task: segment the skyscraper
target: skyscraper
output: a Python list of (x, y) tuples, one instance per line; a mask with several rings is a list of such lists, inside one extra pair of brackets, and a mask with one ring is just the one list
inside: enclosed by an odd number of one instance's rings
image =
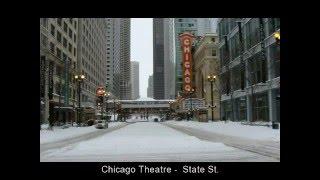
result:
[(119, 54), (120, 60), (120, 99), (124, 100), (127, 99), (131, 99), (131, 95), (130, 74), (130, 27), (131, 23), (130, 22), (130, 18), (116, 18), (115, 20), (117, 25), (115, 30), (120, 32), (119, 40), (120, 48)]
[[(120, 51), (120, 27), (119, 22), (117, 25), (117, 20), (113, 18), (107, 18), (107, 68), (106, 66), (107, 72), (107, 89), (111, 94), (114, 98), (120, 98), (120, 59), (119, 55)], [(116, 27), (119, 26), (118, 28)]]
[(162, 18), (154, 18), (153, 21), (153, 82), (154, 80), (153, 87), (153, 93), (154, 99), (163, 99), (165, 98), (164, 79), (164, 19)]
[(212, 22), (213, 20), (213, 18), (197, 18), (197, 34), (195, 35), (199, 36), (203, 36), (207, 33), (213, 33), (214, 31)]
[(75, 107), (76, 100), (76, 85), (74, 81), (73, 74), (75, 74), (77, 70), (76, 66), (77, 62), (78, 51), (77, 44), (79, 39), (78, 36), (78, 18), (40, 18), (40, 70), (41, 79), (40, 77), (41, 119), (42, 122), (47, 122), (49, 117), (49, 113), (58, 120), (68, 121), (75, 118), (73, 115), (65, 110), (66, 108), (53, 110), (57, 107), (65, 106), (66, 107)]
[(175, 97), (175, 52), (174, 37), (175, 39), (174, 32), (174, 18), (164, 18), (164, 93), (165, 99), (174, 99)]
[(153, 75), (150, 75), (148, 79), (148, 84), (147, 93), (147, 97), (152, 98), (153, 98)]
[(139, 89), (139, 62), (135, 61), (131, 61), (131, 84), (132, 90), (131, 95), (132, 93), (131, 99), (136, 100), (136, 99), (140, 98)]
[(107, 26), (107, 22), (105, 18), (79, 18), (78, 27), (78, 49), (79, 49), (77, 58), (78, 64), (78, 74), (82, 74), (85, 75), (86, 79), (82, 84), (82, 89), (81, 100), (83, 105), (88, 106), (94, 106), (96, 101), (96, 90), (99, 86), (106, 87), (107, 69), (106, 71), (107, 64), (106, 59), (107, 61), (106, 51), (107, 53)]

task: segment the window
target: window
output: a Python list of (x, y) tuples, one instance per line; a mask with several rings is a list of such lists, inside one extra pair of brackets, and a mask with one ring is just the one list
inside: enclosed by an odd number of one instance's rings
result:
[(74, 46), (74, 56), (76, 56), (76, 48)]
[(249, 64), (249, 69), (250, 75), (249, 75), (251, 83), (252, 84), (250, 85), (255, 84), (262, 82), (265, 82), (267, 78), (266, 62), (265, 61), (261, 51), (260, 53), (256, 54), (253, 56), (248, 60)]
[(68, 44), (68, 49), (71, 54), (72, 52), (72, 46), (69, 42)]
[(47, 47), (48, 43), (48, 39), (45, 35), (41, 33), (40, 37), (41, 45), (44, 45), (42, 46)]
[(73, 36), (71, 35), (73, 34), (71, 29), (69, 27), (69, 36), (71, 40)]
[(41, 18), (40, 21), (42, 25), (46, 28), (47, 28), (48, 24), (48, 18)]
[(268, 35), (270, 35), (276, 31), (280, 28), (280, 18), (268, 18)]
[(215, 42), (215, 38), (210, 39), (213, 41), (211, 42)]
[(66, 22), (64, 22), (64, 24), (63, 29), (66, 34), (68, 31), (68, 27)]
[(58, 30), (57, 32), (57, 39), (60, 44), (61, 42), (61, 34)]
[(61, 58), (61, 50), (58, 48), (56, 50), (57, 52), (57, 56), (60, 60)]
[(73, 39), (75, 44), (76, 42), (76, 34), (74, 34), (74, 38)]
[(254, 99), (254, 121), (269, 121), (269, 114), (268, 101), (268, 97), (267, 93), (262, 93), (264, 94), (257, 94)]
[(272, 74), (273, 74), (272, 78), (279, 77), (280, 75), (280, 46), (276, 44), (274, 44), (270, 46), (269, 45), (270, 57), (271, 64), (269, 68), (273, 71)]
[(74, 21), (74, 27), (77, 28), (77, 21)]
[(64, 52), (63, 55), (63, 61), (67, 61), (67, 56)]
[(230, 39), (231, 53), (232, 59), (237, 58), (240, 54), (240, 44), (239, 37), (239, 33), (237, 33)]
[(51, 24), (51, 35), (54, 36), (55, 36), (55, 29), (54, 25)]
[(67, 47), (67, 40), (64, 36), (63, 38), (63, 45), (66, 49)]
[(50, 50), (53, 54), (54, 53), (55, 47), (53, 43), (51, 41), (50, 44)]
[(57, 23), (60, 27), (62, 24), (62, 18), (57, 18)]
[(214, 49), (212, 49), (212, 56), (216, 56), (216, 50)]
[(246, 48), (247, 50), (254, 46), (258, 43), (260, 42), (260, 29), (259, 18), (252, 18), (245, 26), (246, 35), (245, 42)]

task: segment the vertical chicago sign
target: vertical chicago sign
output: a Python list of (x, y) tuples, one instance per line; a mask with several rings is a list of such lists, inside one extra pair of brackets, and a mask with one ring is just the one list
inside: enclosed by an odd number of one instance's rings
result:
[(192, 42), (194, 37), (191, 33), (185, 32), (186, 33), (182, 33), (180, 36), (179, 35), (181, 44), (182, 52), (183, 78), (183, 90), (185, 93), (185, 91), (189, 92), (192, 88), (192, 57), (191, 50)]

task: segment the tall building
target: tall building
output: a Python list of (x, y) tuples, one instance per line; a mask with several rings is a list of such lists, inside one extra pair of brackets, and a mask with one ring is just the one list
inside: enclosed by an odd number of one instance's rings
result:
[(153, 75), (150, 75), (148, 79), (148, 84), (147, 93), (147, 97), (152, 98), (153, 98)]
[(175, 99), (175, 47), (174, 42), (175, 44), (174, 37), (174, 18), (164, 18), (164, 98), (167, 99)]
[(174, 19), (175, 41), (175, 69), (176, 67), (175, 74), (176, 72), (175, 79), (176, 80), (175, 87), (175, 96), (178, 96), (181, 92), (182, 94), (182, 83), (183, 85), (182, 78), (182, 56), (181, 45), (179, 37), (179, 35), (183, 33), (184, 32), (189, 32), (195, 35), (197, 34), (197, 19), (195, 18), (176, 18)]
[(153, 93), (154, 99), (165, 99), (164, 78), (164, 19), (162, 18), (154, 18), (153, 21), (153, 82), (154, 80), (153, 87)]
[(221, 115), (222, 119), (228, 119), (236, 121), (280, 121), (280, 46), (273, 37), (274, 32), (280, 31), (280, 18), (220, 18), (218, 21), (219, 49), (221, 70), (220, 75), (221, 89), (222, 93), (221, 100), (222, 109)]
[[(210, 33), (206, 33), (202, 39), (197, 43), (193, 57), (195, 76), (196, 97), (205, 100), (207, 106), (212, 107), (212, 101), (215, 108), (208, 108), (207, 114), (203, 114), (204, 118), (202, 119), (210, 120), (214, 119), (215, 120), (220, 120), (220, 98), (219, 87), (220, 89), (219, 82), (219, 68), (220, 70), (218, 55), (218, 38), (216, 34)], [(207, 80), (208, 76), (216, 76), (215, 82), (212, 84), (213, 86), (211, 87), (211, 82)], [(213, 119), (212, 117), (213, 114)]]
[[(73, 76), (77, 72), (76, 65), (77, 63), (78, 49), (77, 45), (78, 41), (78, 18), (40, 18), (40, 76), (41, 74), (40, 84), (41, 122), (47, 122), (49, 118), (49, 113), (54, 120), (65, 121), (72, 121), (75, 117), (72, 109), (75, 107), (77, 102), (76, 97), (76, 85)], [(67, 108), (60, 108), (65, 107)]]
[(140, 98), (139, 91), (139, 62), (135, 61), (131, 61), (131, 84), (132, 90), (131, 90), (132, 92), (131, 99), (135, 100)]
[(117, 25), (115, 31), (119, 31), (120, 33), (119, 39), (120, 45), (119, 58), (120, 56), (120, 99), (122, 100), (126, 100), (131, 99), (131, 94), (130, 73), (130, 31), (131, 27), (130, 18), (116, 18), (115, 20)]
[(96, 90), (99, 86), (106, 87), (107, 69), (106, 71), (107, 63), (107, 58), (106, 54), (107, 50), (107, 23), (106, 19), (102, 18), (79, 18), (78, 23), (78, 49), (79, 49), (77, 58), (78, 64), (78, 74), (82, 74), (86, 76), (86, 80), (81, 84), (82, 88), (81, 101), (84, 106), (95, 106), (96, 98)]
[(120, 27), (119, 21), (113, 18), (107, 18), (107, 48), (107, 68), (106, 66), (107, 72), (107, 90), (111, 93), (111, 97), (119, 99), (120, 97), (120, 29), (119, 31)]
[(195, 35), (199, 36), (203, 36), (207, 33), (213, 33), (214, 31), (212, 22), (213, 20), (213, 18), (197, 18), (197, 34)]

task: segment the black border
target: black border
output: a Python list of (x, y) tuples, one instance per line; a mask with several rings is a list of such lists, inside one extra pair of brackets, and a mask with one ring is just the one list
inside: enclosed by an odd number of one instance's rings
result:
[[(40, 163), (38, 133), (39, 126), (38, 122), (39, 102), (38, 104), (39, 91), (38, 86), (39, 78), (38, 74), (39, 70), (39, 23), (38, 19), (41, 17), (52, 17), (73, 15), (79, 12), (56, 15), (45, 15), (51, 10), (40, 15), (36, 15), (31, 18), (25, 18), (30, 13), (19, 14), (19, 21), (11, 21), (7, 25), (13, 28), (8, 29), (11, 35), (8, 37), (9, 49), (5, 54), (10, 65), (6, 65), (9, 74), (11, 79), (6, 83), (10, 92), (18, 84), (20, 89), (22, 89), (23, 95), (18, 95), (6, 96), (6, 100), (11, 108), (7, 113), (15, 119), (19, 120), (19, 125), (17, 130), (8, 129), (7, 136), (3, 136), (10, 141), (8, 149), (12, 154), (9, 162), (17, 162), (18, 166), (13, 164), (9, 166), (11, 174), (29, 174), (42, 177), (65, 177), (106, 176), (99, 171), (102, 165), (107, 164), (120, 164), (118, 163)], [(293, 144), (298, 136), (293, 129), (293, 126), (299, 126), (295, 118), (303, 118), (303, 116), (297, 115), (292, 111), (296, 107), (292, 107), (297, 103), (292, 97), (296, 96), (296, 92), (292, 90), (297, 79), (290, 78), (296, 73), (294, 65), (298, 66), (296, 59), (298, 57), (291, 53), (297, 44), (293, 40), (297, 34), (292, 31), (298, 30), (297, 20), (298, 21), (303, 19), (290, 18), (288, 16), (280, 16), (278, 12), (267, 15), (252, 15), (246, 13), (262, 12), (260, 11), (249, 11), (243, 10), (241, 17), (257, 17), (261, 16), (265, 17), (272, 16), (281, 18), (282, 29), (281, 33), (283, 36), (281, 50), (281, 77), (282, 90), (281, 119), (282, 123), (281, 132), (281, 163), (214, 163), (220, 168), (223, 173), (217, 176), (249, 177), (274, 177), (280, 174), (280, 164), (294, 165), (293, 160), (301, 160), (302, 157), (293, 152), (294, 148), (289, 148), (289, 144)], [(159, 15), (154, 15), (151, 10), (147, 11), (135, 10), (133, 14), (128, 15), (127, 12), (117, 12), (111, 15), (100, 7), (100, 14), (93, 12), (94, 15), (76, 15), (79, 17), (101, 17), (105, 16), (114, 17), (202, 17), (225, 17), (240, 16), (234, 12), (225, 12), (217, 11), (218, 7), (212, 6), (212, 11), (200, 12), (196, 14), (194, 10), (192, 14), (175, 11), (163, 14), (163, 10)], [(119, 163), (124, 166), (143, 164), (154, 166), (160, 165), (174, 167), (178, 168), (185, 164), (192, 164), (194, 163)], [(208, 163), (199, 162), (194, 164), (206, 166)], [(289, 21), (293, 21), (293, 26), (289, 27)], [(295, 77), (303, 82), (303, 77)], [(19, 168), (19, 173), (16, 172), (17, 168)], [(18, 132), (17, 136), (13, 133)], [(16, 47), (20, 50), (18, 53)], [(275, 11), (274, 7), (271, 11)], [(11, 140), (12, 137), (16, 139)]]

